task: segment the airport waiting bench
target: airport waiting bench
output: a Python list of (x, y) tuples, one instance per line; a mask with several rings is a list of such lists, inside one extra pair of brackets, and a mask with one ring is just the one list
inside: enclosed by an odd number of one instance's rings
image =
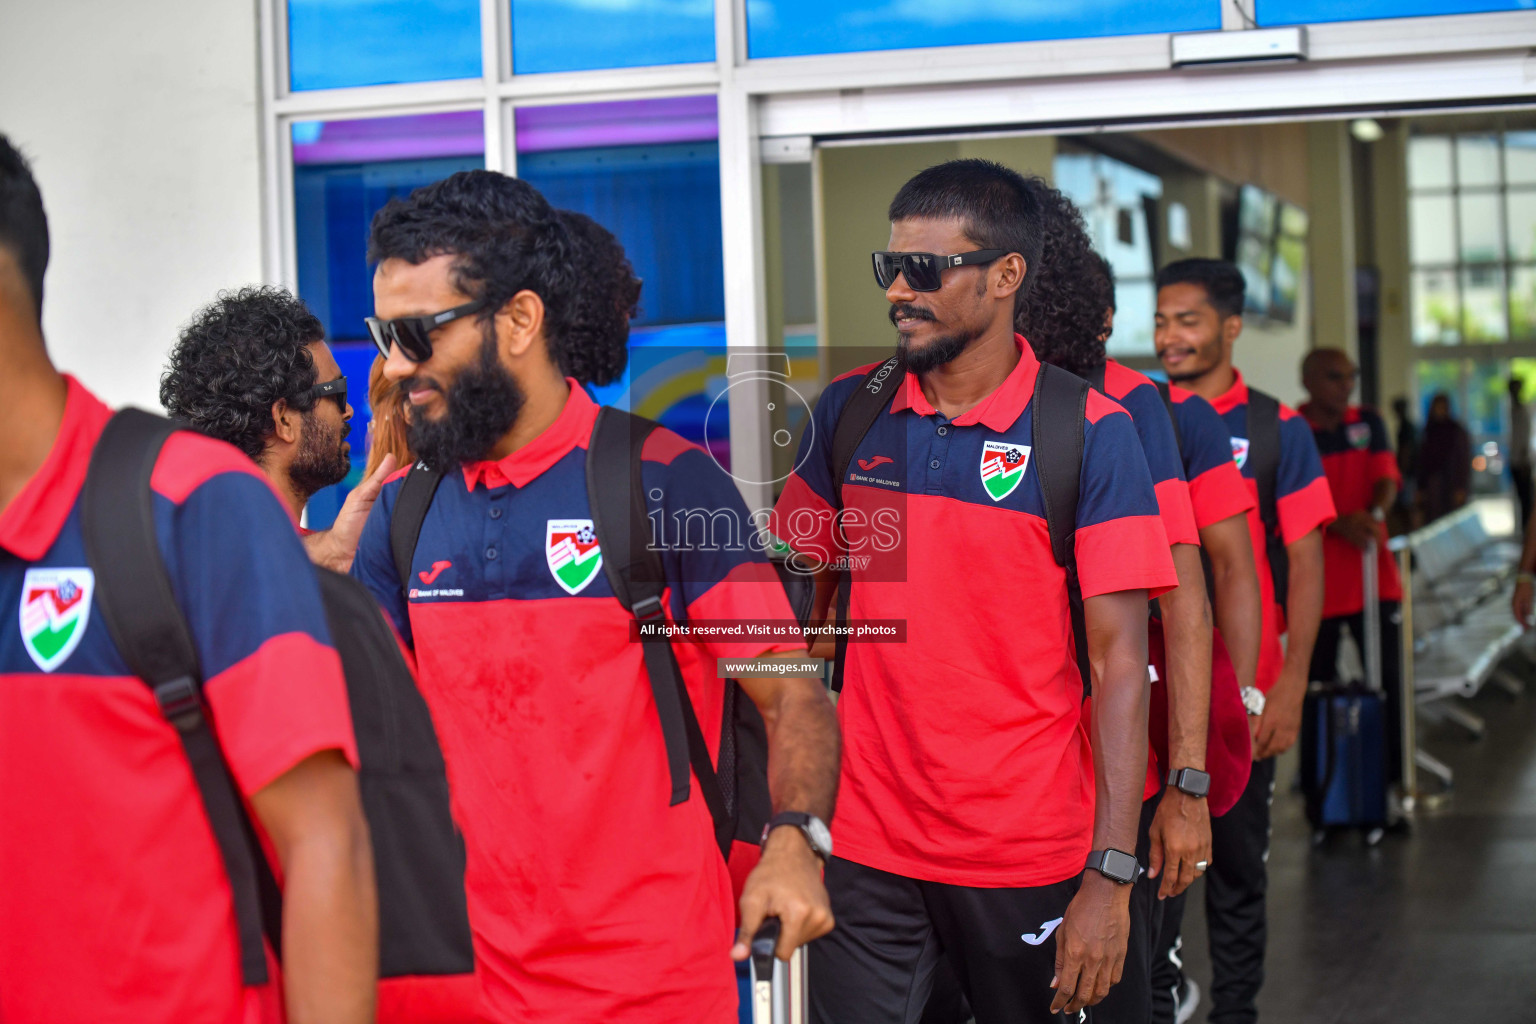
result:
[[(1412, 687), (1417, 714), (1407, 717), (1408, 739), (1412, 740), (1418, 715), (1455, 724), (1474, 738), (1483, 736), (1485, 721), (1458, 702), (1476, 696), (1489, 682), (1516, 697), (1524, 690), (1521, 678), (1502, 666), (1506, 656), (1522, 646), (1523, 630), (1511, 617), (1510, 599), (1521, 549), (1514, 540), (1490, 535), (1487, 523), (1489, 505), (1478, 502), (1391, 542), (1405, 581), (1411, 581), (1404, 607), (1405, 634), (1412, 636), (1412, 656), (1404, 682)], [(1415, 768), (1429, 773), (1449, 788), (1454, 778), (1449, 767), (1411, 742), (1404, 749), (1414, 749)]]

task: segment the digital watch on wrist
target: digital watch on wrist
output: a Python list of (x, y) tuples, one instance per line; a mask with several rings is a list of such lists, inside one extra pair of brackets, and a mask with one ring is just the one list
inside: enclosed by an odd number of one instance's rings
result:
[(1135, 881), (1142, 870), (1133, 855), (1113, 849), (1090, 851), (1085, 870), (1096, 870), (1105, 877), (1119, 884), (1129, 884)]
[(1167, 783), (1189, 796), (1202, 799), (1208, 795), (1210, 787), (1210, 775), (1206, 772), (1192, 768), (1172, 769), (1167, 778)]

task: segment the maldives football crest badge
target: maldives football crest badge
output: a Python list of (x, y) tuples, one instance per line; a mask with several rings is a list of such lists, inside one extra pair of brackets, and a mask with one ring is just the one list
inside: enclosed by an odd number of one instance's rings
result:
[(596, 576), (602, 567), (602, 556), (591, 519), (577, 520), (547, 520), (546, 559), (555, 580), (564, 590), (573, 595), (585, 588)]
[(1031, 451), (1030, 446), (1006, 442), (986, 441), (984, 445), (979, 468), (981, 481), (989, 496), (995, 501), (1000, 501), (1015, 490), (1023, 478)]
[(51, 672), (67, 659), (78, 646), (87, 628), (95, 576), (90, 568), (32, 568), (25, 573), (19, 610), (20, 631), (28, 654), (42, 672)]
[(1250, 444), (1249, 439), (1232, 437), (1230, 441), (1234, 461), (1240, 471), (1244, 468), (1249, 454)]

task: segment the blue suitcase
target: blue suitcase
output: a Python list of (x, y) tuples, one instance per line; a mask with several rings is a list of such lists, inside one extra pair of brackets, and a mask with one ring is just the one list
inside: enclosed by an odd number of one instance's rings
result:
[(1302, 771), (1308, 818), (1315, 829), (1355, 827), (1370, 831), (1387, 825), (1387, 751), (1383, 695), (1363, 687), (1317, 687), (1307, 695), (1304, 711), (1302, 746)]

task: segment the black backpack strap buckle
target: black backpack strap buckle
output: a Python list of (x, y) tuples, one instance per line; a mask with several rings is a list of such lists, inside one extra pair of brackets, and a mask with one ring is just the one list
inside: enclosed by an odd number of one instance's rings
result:
[(664, 614), (664, 605), (659, 595), (649, 595), (631, 606), (631, 613), (638, 621), (645, 622), (661, 618)]
[(181, 732), (189, 732), (203, 725), (203, 706), (199, 686), (193, 678), (184, 675), (154, 686), (152, 691), (161, 714)]

